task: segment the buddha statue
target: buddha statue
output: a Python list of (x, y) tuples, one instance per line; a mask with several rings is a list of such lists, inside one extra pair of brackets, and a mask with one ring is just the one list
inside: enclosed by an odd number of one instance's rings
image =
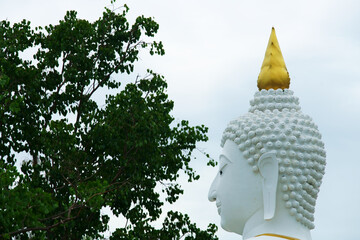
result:
[(246, 114), (230, 122), (225, 130), (221, 141), (222, 151), (219, 160), (219, 170), (209, 190), (208, 199), (216, 203), (217, 209), (221, 219), (221, 227), (227, 231), (242, 235), (244, 240), (273, 240), (284, 239), (311, 240), (310, 230), (314, 228), (314, 217), (315, 205), (324, 172), (326, 162), (325, 157), (324, 145), (317, 127), (310, 117), (302, 113), (298, 98), (294, 96), (294, 92), (288, 89), (290, 79), (273, 28), (271, 34), (258, 82), (259, 91), (255, 93), (254, 99), (250, 101), (250, 109)]

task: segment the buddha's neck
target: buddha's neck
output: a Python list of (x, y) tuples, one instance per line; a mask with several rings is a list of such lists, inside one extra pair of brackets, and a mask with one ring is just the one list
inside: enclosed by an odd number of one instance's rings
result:
[(289, 215), (288, 211), (282, 206), (277, 206), (274, 219), (268, 220), (264, 220), (263, 215), (264, 217), (263, 210), (259, 210), (246, 222), (243, 233), (243, 239), (246, 240), (246, 239), (264, 234), (274, 234), (293, 238), (303, 240), (311, 240), (310, 230), (295, 220), (295, 218)]

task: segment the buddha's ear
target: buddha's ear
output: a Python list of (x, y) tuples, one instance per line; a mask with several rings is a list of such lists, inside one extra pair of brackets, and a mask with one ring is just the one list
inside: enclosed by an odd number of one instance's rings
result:
[(278, 161), (276, 157), (276, 151), (265, 152), (259, 159), (258, 162), (258, 167), (260, 174), (262, 178), (263, 203), (264, 209), (264, 219), (269, 220), (273, 218), (275, 213), (276, 205), (276, 195), (278, 180)]

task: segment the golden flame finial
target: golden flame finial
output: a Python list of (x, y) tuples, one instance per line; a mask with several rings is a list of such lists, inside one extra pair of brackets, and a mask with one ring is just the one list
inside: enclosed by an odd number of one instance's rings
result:
[(267, 90), (271, 88), (275, 90), (279, 88), (284, 89), (289, 88), (290, 83), (290, 79), (280, 48), (278, 41), (276, 36), (274, 27), (273, 26), (271, 33), (265, 55), (261, 68), (260, 75), (259, 73), (257, 84), (259, 90), (263, 89)]

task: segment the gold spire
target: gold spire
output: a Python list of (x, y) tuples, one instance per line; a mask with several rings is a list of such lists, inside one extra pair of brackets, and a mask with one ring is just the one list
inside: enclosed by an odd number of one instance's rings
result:
[(265, 55), (262, 65), (260, 73), (258, 77), (257, 85), (260, 91), (262, 88), (267, 90), (271, 88), (275, 90), (279, 88), (284, 89), (289, 88), (290, 83), (290, 79), (280, 48), (278, 41), (276, 36), (274, 27), (273, 26), (271, 33)]

